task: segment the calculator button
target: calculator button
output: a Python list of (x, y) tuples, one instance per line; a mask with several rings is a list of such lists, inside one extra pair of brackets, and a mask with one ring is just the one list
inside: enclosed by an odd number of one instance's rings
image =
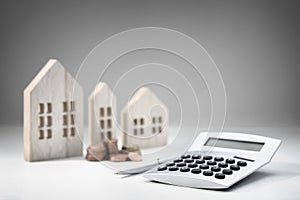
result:
[(193, 157), (191, 158), (196, 159), (200, 159), (202, 157), (200, 155), (196, 154), (191, 156)]
[(224, 179), (225, 177), (226, 176), (222, 173), (216, 173), (215, 176), (215, 178), (220, 179)]
[(231, 169), (225, 169), (221, 172), (223, 172), (223, 174), (230, 175), (233, 173)]
[(200, 169), (208, 169), (210, 167), (208, 165), (202, 164), (198, 167), (200, 167)]
[(247, 166), (247, 163), (243, 161), (239, 161), (238, 160), (237, 165), (242, 167)]
[(186, 159), (192, 157), (190, 155), (186, 154), (184, 155), (182, 155), (181, 158)]
[(201, 173), (201, 169), (197, 168), (196, 169), (192, 169), (191, 172), (195, 174), (197, 174)]
[(219, 162), (224, 160), (224, 158), (222, 157), (215, 157), (214, 160)]
[(226, 158), (226, 163), (231, 164), (235, 163), (235, 160), (230, 158), (228, 158), (227, 160)]
[(195, 161), (192, 159), (187, 159), (183, 161), (186, 163), (193, 163)]
[(171, 167), (169, 167), (168, 170), (171, 171), (175, 171), (179, 170), (179, 168), (175, 166)]
[(195, 162), (198, 164), (204, 164), (206, 162), (203, 160), (196, 160)]
[(221, 170), (221, 168), (217, 166), (213, 166), (212, 168), (211, 166), (211, 171), (216, 172), (222, 171)]
[(204, 158), (202, 159), (207, 160), (211, 160), (212, 158), (212, 156), (208, 155), (202, 157)]
[(213, 172), (211, 171), (205, 171), (204, 170), (203, 175), (208, 176), (212, 176), (213, 174)]
[(170, 163), (166, 163), (167, 168), (168, 167), (173, 166), (175, 166), (175, 163), (171, 162)]
[(198, 165), (196, 163), (192, 163), (187, 165), (189, 166), (187, 167), (192, 168), (196, 168)]
[(177, 167), (182, 167), (186, 166), (186, 163), (179, 163), (178, 162)]
[(179, 170), (182, 172), (189, 172), (191, 170), (187, 167), (184, 167)]
[(223, 162), (221, 163), (219, 163), (218, 166), (222, 168), (224, 168), (228, 167), (228, 164)]
[(167, 167), (163, 166), (161, 167), (157, 167), (159, 168), (156, 170), (161, 171), (167, 170)]
[(237, 165), (232, 165), (231, 164), (230, 169), (236, 171), (240, 170), (240, 167)]
[(173, 161), (176, 163), (183, 162), (183, 159), (179, 158)]
[(214, 161), (207, 161), (207, 165), (215, 165), (218, 164)]

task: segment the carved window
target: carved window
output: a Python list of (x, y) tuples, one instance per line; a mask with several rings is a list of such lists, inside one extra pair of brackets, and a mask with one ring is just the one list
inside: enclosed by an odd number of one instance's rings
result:
[(39, 122), (38, 131), (39, 134), (38, 139), (40, 140), (47, 139), (51, 139), (52, 137), (52, 130), (51, 128), (53, 124), (52, 119), (52, 103), (48, 102), (44, 103), (39, 103), (38, 106), (38, 118)]

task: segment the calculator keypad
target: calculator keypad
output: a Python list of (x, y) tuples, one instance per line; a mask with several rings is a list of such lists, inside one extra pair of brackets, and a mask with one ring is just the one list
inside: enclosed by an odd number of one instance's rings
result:
[(243, 161), (239, 161), (238, 160), (237, 165), (242, 167), (247, 166), (247, 163)]
[(247, 161), (237, 161), (233, 158), (226, 158), (219, 156), (206, 155), (194, 154), (185, 154), (171, 162), (166, 163), (164, 166), (160, 166), (156, 171), (178, 171), (181, 173), (191, 173), (197, 175), (209, 176), (213, 177), (217, 179), (225, 179), (226, 177), (231, 175), (238, 171), (242, 168), (247, 166)]

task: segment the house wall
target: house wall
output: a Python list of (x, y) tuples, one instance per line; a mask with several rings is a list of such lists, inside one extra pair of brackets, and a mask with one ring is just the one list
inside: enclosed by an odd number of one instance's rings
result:
[[(82, 155), (82, 144), (81, 140), (82, 136), (77, 134), (82, 134), (83, 127), (82, 92), (81, 88), (77, 84), (76, 92), (72, 93), (73, 83), (72, 78), (63, 67), (56, 63), (32, 90), (33, 91), (26, 91), (24, 95), (24, 142), (25, 160), (30, 161), (46, 160), (50, 159), (61, 158), (72, 156), (78, 156)], [(70, 125), (63, 126), (63, 115), (67, 115), (68, 119), (68, 124), (70, 124), (71, 120), (70, 118), (71, 114), (75, 114), (75, 124), (73, 127), (77, 129), (75, 136), (71, 136)], [(70, 109), (65, 112), (63, 110), (63, 102), (65, 101), (70, 102), (71, 98), (75, 103), (75, 111), (71, 113)], [(67, 128), (69, 129), (67, 137), (63, 137), (63, 128)], [(44, 131), (44, 137), (40, 139), (41, 131)], [(51, 112), (48, 111), (48, 102), (51, 106)], [(51, 118), (51, 124), (48, 124), (48, 117)], [(51, 137), (47, 138), (49, 130), (51, 133)], [(42, 110), (40, 104), (44, 105)]]
[[(99, 91), (95, 91), (90, 95), (89, 100), (89, 142), (91, 145), (98, 144), (106, 138), (110, 139), (112, 138), (116, 138), (116, 118), (114, 115), (116, 112), (116, 99), (108, 87), (104, 87)], [(107, 110), (110, 109), (110, 112)]]
[[(147, 147), (163, 146), (167, 144), (168, 125), (169, 121), (168, 111), (166, 107), (158, 100), (152, 95), (147, 92), (146, 91), (141, 98), (136, 100), (132, 105), (128, 105), (123, 111), (122, 115), (122, 137), (124, 146), (138, 146), (142, 148)], [(153, 118), (155, 118), (155, 122), (153, 125)], [(158, 118), (161, 118), (161, 122), (159, 122)], [(152, 129), (155, 128), (155, 131)]]

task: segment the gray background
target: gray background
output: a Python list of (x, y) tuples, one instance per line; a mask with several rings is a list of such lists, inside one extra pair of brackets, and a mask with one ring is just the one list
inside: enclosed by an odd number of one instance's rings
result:
[[(227, 92), (228, 107), (226, 126), (292, 126), (300, 124), (300, 111), (299, 78), (300, 70), (298, 65), (300, 48), (300, 13), (297, 1), (109, 1), (105, 2), (97, 1), (59, 1), (53, 2), (43, 1), (1, 1), (0, 12), (0, 19), (1, 29), (0, 89), (2, 93), (0, 100), (0, 124), (22, 124), (23, 90), (37, 73), (49, 58), (57, 58), (74, 76), (86, 55), (100, 42), (112, 35), (125, 30), (138, 27), (153, 26), (169, 28), (185, 33), (199, 42), (210, 54), (218, 66), (222, 74)], [(120, 108), (127, 99), (120, 97)], [(173, 117), (170, 122), (176, 122), (177, 118)], [(178, 114), (175, 108), (172, 117)], [(90, 91), (85, 91), (86, 99)], [(187, 100), (181, 104), (189, 104)], [(177, 105), (170, 103), (170, 107)], [(164, 101), (168, 98), (163, 96)]]

